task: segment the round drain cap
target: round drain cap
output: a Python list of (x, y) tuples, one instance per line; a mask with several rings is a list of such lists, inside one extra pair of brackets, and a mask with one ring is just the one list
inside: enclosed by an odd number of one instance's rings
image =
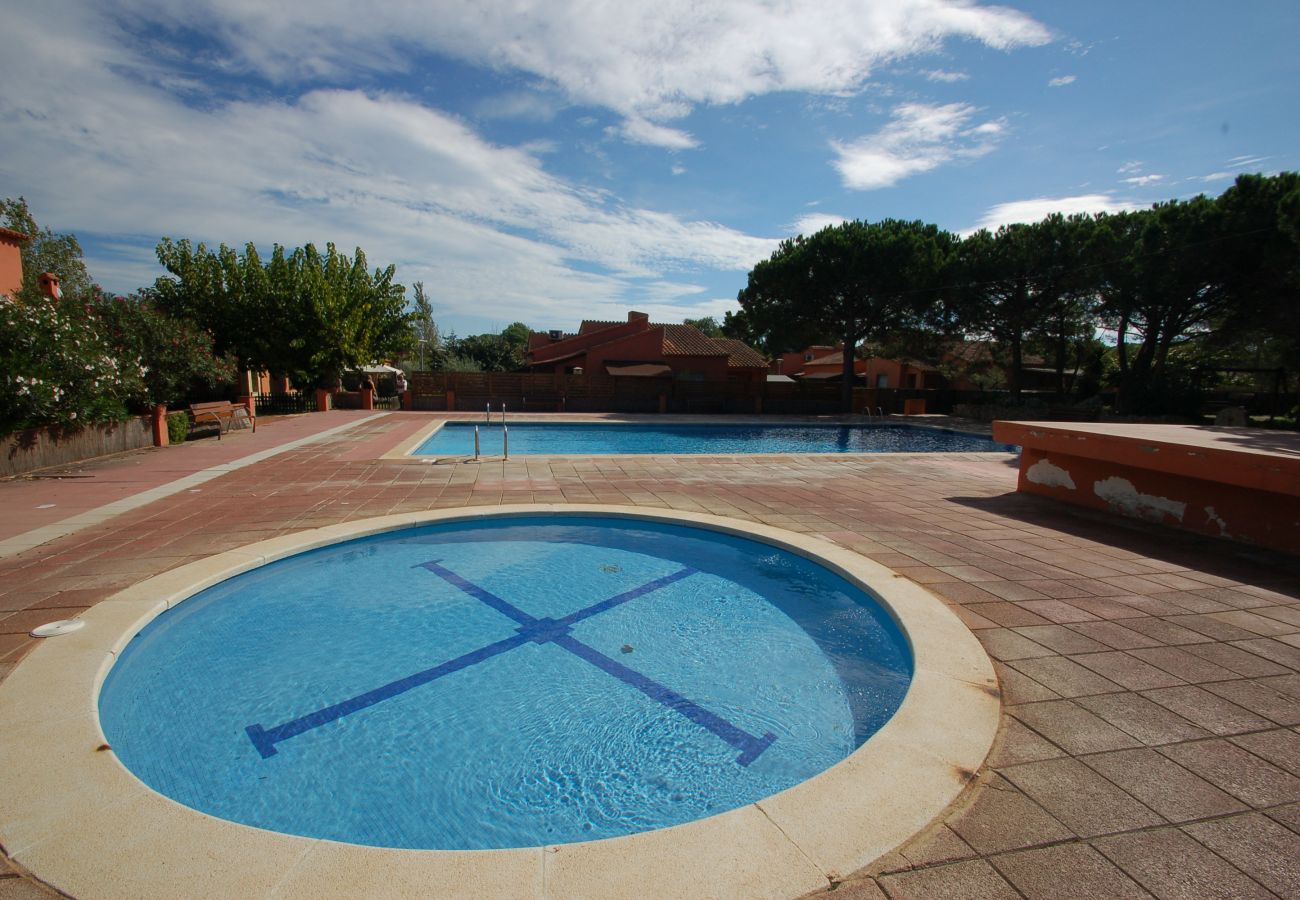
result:
[(30, 634), (34, 637), (45, 637), (56, 636), (73, 632), (84, 627), (84, 621), (79, 619), (61, 620), (44, 624), (32, 630)]

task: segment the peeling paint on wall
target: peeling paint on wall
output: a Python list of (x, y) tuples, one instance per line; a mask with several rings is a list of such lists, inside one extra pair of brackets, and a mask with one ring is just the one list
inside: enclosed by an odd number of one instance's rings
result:
[(1226, 521), (1217, 514), (1214, 506), (1206, 506), (1205, 511), (1208, 522), (1216, 526), (1219, 530), (1219, 536), (1228, 538), (1229, 534)]
[(1109, 505), (1112, 511), (1133, 517), (1159, 522), (1167, 515), (1179, 522), (1183, 522), (1187, 503), (1138, 492), (1133, 483), (1116, 475), (1094, 483), (1094, 493)]
[(1025, 475), (1028, 481), (1036, 484), (1053, 487), (1061, 487), (1071, 490), (1076, 490), (1076, 485), (1068, 471), (1050, 462), (1046, 459), (1040, 459), (1026, 470)]

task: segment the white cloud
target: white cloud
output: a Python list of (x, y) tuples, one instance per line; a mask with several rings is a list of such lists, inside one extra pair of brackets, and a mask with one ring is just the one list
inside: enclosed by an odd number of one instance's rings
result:
[(1142, 175), (1121, 179), (1122, 183), (1131, 184), (1137, 186), (1144, 186), (1164, 181), (1164, 176), (1159, 174), (1150, 174), (1148, 175)]
[(1140, 161), (1128, 161), (1121, 165), (1116, 171), (1120, 174), (1133, 174), (1141, 171), (1144, 164)]
[(105, 23), (130, 22), (160, 30), (190, 29), (212, 41), (220, 64), (235, 71), (254, 71), (282, 85), (323, 78), (333, 80), (358, 71), (405, 71), (417, 51), (447, 54), (469, 62), (537, 77), (578, 103), (606, 107), (627, 118), (664, 124), (699, 104), (727, 104), (781, 90), (835, 95), (857, 92), (878, 65), (939, 49), (947, 40), (973, 40), (999, 50), (1047, 43), (1051, 32), (1028, 15), (1004, 6), (978, 6), (966, 0), (826, 0), (812, 9), (802, 4), (759, 0), (717, 0), (703, 6), (694, 0), (612, 3), (559, 0), (521, 5), (511, 0), (479, 0), (442, 13), (417, 0), (367, 5), (361, 14), (352, 0), (286, 0), (270, 5), (239, 0), (107, 0), (102, 4)]
[(833, 162), (846, 188), (868, 190), (890, 186), (907, 177), (930, 170), (956, 159), (977, 157), (990, 153), (1006, 127), (1002, 120), (991, 120), (975, 125), (970, 124), (977, 111), (973, 105), (962, 103), (939, 105), (909, 103), (895, 107), (891, 120), (878, 132), (848, 143), (831, 142), (838, 158)]
[(686, 132), (662, 125), (658, 125), (640, 117), (633, 117), (625, 120), (620, 126), (607, 129), (607, 133), (621, 135), (631, 142), (677, 150), (692, 149), (698, 147), (698, 142)]
[(825, 213), (808, 213), (799, 218), (790, 226), (790, 233), (795, 234), (811, 235), (828, 226), (835, 226), (847, 221), (848, 217)]
[(1196, 176), (1195, 179), (1206, 183), (1235, 178), (1235, 173), (1224, 171), (1220, 171), (1201, 176)]
[(995, 230), (1001, 225), (1038, 222), (1050, 214), (1059, 213), (1066, 216), (1078, 214), (1110, 213), (1140, 209), (1141, 205), (1130, 201), (1118, 200), (1106, 194), (1091, 194), (1056, 198), (1040, 198), (1002, 203), (990, 208), (981, 221), (971, 228), (964, 230), (963, 235), (982, 229)]
[(1077, 76), (1073, 75), (1067, 75), (1051, 78), (1048, 83), (1048, 87), (1059, 87), (1068, 85), (1073, 83), (1077, 80)]
[(966, 73), (962, 72), (942, 70), (923, 70), (922, 73), (927, 79), (933, 82), (948, 83), (960, 82), (969, 80), (970, 76)]
[[(399, 95), (348, 90), (315, 90), (292, 98), (190, 106), (150, 82), (122, 76), (135, 59), (99, 39), (94, 16), (32, 5), (8, 17), (0, 51), (14, 72), (0, 98), (0, 155), (5, 194), (25, 194), (42, 222), (83, 235), (139, 235), (139, 246), (116, 246), (87, 260), (92, 274), (112, 289), (128, 291), (160, 275), (150, 248), (161, 234), (240, 246), (337, 242), (342, 249), (368, 248), (371, 266), (397, 263), (402, 282), (426, 281), (441, 315), (531, 321), (542, 304), (575, 320), (596, 315), (620, 316), (642, 296), (662, 296), (665, 271), (744, 271), (775, 248), (775, 242), (711, 223), (621, 204), (608, 194), (585, 189), (548, 173), (537, 154), (546, 147), (507, 147), (486, 141), (463, 121)], [(55, 33), (68, 60), (49, 67)]]

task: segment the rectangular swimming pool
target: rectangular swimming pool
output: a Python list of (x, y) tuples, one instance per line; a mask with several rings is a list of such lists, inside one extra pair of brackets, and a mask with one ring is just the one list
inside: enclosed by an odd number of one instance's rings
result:
[[(897, 425), (829, 425), (688, 424), (554, 423), (522, 422), (508, 424), (510, 455), (733, 454), (936, 452), (1017, 452), (1016, 446), (994, 442), (986, 437), (945, 430)], [(474, 428), (479, 427), (481, 454), (501, 456), (504, 444), (501, 423), (448, 422), (411, 453), (418, 456), (453, 456), (474, 455)]]

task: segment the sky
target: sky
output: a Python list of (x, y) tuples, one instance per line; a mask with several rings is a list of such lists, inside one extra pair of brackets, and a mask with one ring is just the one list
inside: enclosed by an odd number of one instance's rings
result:
[(521, 320), (537, 330), (574, 330), (582, 319), (623, 319), (632, 308), (668, 323), (733, 311), (750, 269), (786, 238), (847, 219), (920, 219), (960, 233), (1062, 213), (1123, 210), (1226, 189), (1237, 174), (1300, 169), (1300, 9), (1293, 0), (1088, 0), (992, 4), (953, 0), (310, 0), (0, 0), (0, 197), (24, 196), (41, 225), (79, 236), (93, 280), (126, 294), (164, 274), (153, 253), (161, 236), (210, 244), (361, 247), (372, 269), (394, 264), (401, 284), (424, 283), (442, 332), (481, 333)]

